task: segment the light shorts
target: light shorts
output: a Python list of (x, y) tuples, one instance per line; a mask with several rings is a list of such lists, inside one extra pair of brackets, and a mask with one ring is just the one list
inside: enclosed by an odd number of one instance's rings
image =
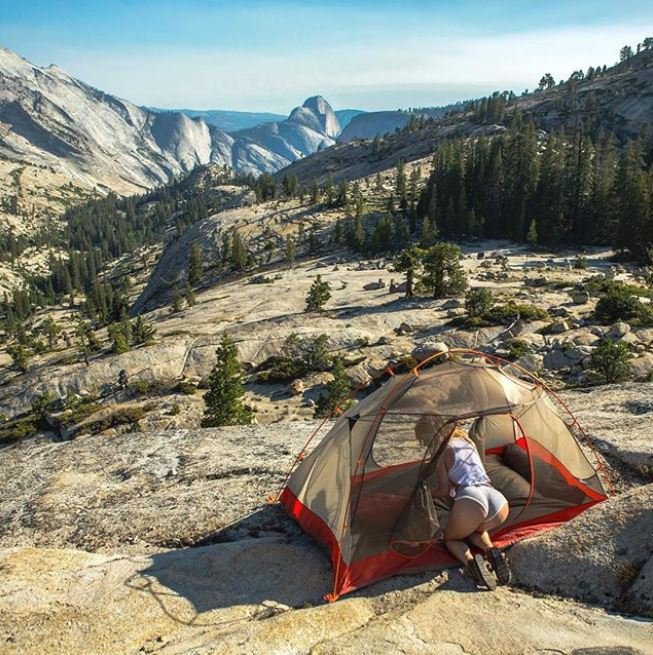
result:
[(459, 486), (456, 491), (454, 501), (465, 498), (473, 501), (479, 504), (483, 508), (485, 516), (484, 521), (488, 521), (493, 519), (508, 501), (503, 494), (493, 487), (488, 485), (480, 485), (476, 486)]

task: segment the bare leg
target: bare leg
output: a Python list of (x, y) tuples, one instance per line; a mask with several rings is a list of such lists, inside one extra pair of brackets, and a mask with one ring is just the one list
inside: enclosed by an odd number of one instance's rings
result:
[(444, 541), (447, 548), (461, 563), (465, 564), (472, 559), (472, 555), (468, 545), (463, 540), (468, 537), (476, 531), (482, 523), (484, 516), (483, 508), (477, 503), (471, 500), (463, 498), (454, 502), (448, 521), (444, 536)]
[(478, 531), (469, 536), (468, 539), (472, 544), (484, 552), (493, 547), (493, 544), (487, 530)]

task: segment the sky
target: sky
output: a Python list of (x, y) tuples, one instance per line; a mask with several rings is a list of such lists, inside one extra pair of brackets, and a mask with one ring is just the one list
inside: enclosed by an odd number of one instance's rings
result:
[(557, 79), (567, 78), (574, 69), (614, 63), (623, 44), (633, 45), (653, 34), (653, 2), (649, 0), (519, 0), (322, 0), (315, 2), (290, 0), (41, 0), (0, 0), (0, 46), (10, 48), (37, 65), (55, 64), (76, 77), (100, 89), (142, 105), (170, 108), (217, 109), (287, 113), (309, 96), (321, 94), (337, 109), (354, 108), (373, 110), (439, 105), (507, 89), (518, 92), (535, 87), (543, 73), (550, 72)]

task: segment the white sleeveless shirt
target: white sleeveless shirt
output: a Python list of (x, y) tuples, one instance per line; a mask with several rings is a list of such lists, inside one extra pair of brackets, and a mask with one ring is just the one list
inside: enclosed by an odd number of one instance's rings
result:
[(490, 485), (491, 481), (484, 468), (478, 452), (473, 444), (462, 438), (452, 438), (448, 445), (452, 449), (454, 456), (454, 462), (448, 472), (449, 479), (454, 484), (458, 486), (469, 486)]

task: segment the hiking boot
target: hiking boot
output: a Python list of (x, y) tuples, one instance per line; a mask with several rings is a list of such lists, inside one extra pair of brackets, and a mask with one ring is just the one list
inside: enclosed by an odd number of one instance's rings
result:
[(475, 557), (466, 564), (464, 571), (464, 576), (472, 579), (478, 587), (484, 587), (491, 591), (495, 590), (497, 586), (497, 582), (494, 576), (487, 567), (487, 563), (479, 553)]
[(487, 549), (487, 557), (491, 567), (495, 574), (499, 585), (507, 585), (511, 580), (511, 570), (503, 552), (498, 548), (492, 548)]

